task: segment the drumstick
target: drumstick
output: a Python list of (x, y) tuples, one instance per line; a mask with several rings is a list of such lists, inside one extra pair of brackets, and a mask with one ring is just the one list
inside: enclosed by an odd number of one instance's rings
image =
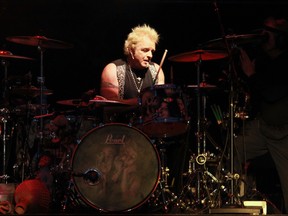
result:
[(155, 86), (155, 83), (158, 77), (158, 75), (162, 67), (164, 61), (167, 53), (168, 51), (166, 48), (165, 50), (161, 60), (157, 73), (153, 83)]

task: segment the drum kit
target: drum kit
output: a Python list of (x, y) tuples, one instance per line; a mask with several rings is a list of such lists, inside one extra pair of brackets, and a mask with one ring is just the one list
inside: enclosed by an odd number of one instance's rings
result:
[[(191, 154), (187, 165), (187, 171), (180, 174), (186, 180), (180, 192), (174, 193), (169, 186), (168, 182), (169, 170), (166, 152), (170, 142), (174, 142), (180, 137), (191, 136), (191, 119), (182, 89), (173, 84), (156, 85), (141, 92), (142, 104), (132, 122), (104, 122), (95, 114), (83, 116), (81, 112), (79, 118), (74, 110), (94, 110), (109, 107), (126, 108), (130, 106), (120, 101), (106, 99), (99, 95), (94, 95), (87, 100), (78, 98), (56, 101), (58, 105), (73, 108), (73, 112), (47, 112), (49, 105), (45, 104), (44, 97), (53, 94), (52, 90), (46, 89), (44, 84), (43, 53), (45, 49), (70, 49), (72, 45), (61, 41), (47, 38), (43, 36), (15, 36), (6, 38), (10, 42), (37, 47), (40, 52), (40, 74), (38, 80), (40, 87), (33, 86), (29, 80), (23, 86), (9, 87), (8, 66), (9, 60), (18, 60), (33, 61), (33, 58), (14, 55), (8, 51), (0, 51), (0, 58), (4, 67), (3, 104), (0, 110), (2, 151), (3, 159), (1, 180), (6, 183), (11, 179), (20, 182), (34, 175), (38, 167), (32, 163), (38, 160), (43, 150), (51, 152), (55, 161), (50, 170), (54, 177), (56, 191), (54, 196), (58, 198), (61, 212), (79, 205), (95, 209), (101, 212), (125, 212), (139, 209), (143, 207), (160, 208), (167, 212), (169, 207), (174, 207), (186, 211), (201, 211), (205, 208), (216, 207), (220, 205), (219, 194), (224, 193), (228, 198), (227, 179), (231, 180), (231, 175), (220, 173), (212, 173), (208, 163), (217, 164), (217, 170), (222, 164), (222, 158), (207, 150), (206, 139), (210, 139), (219, 151), (223, 153), (220, 146), (216, 144), (203, 126), (207, 124), (206, 109), (206, 91), (218, 88), (206, 82), (201, 72), (202, 61), (224, 59), (229, 57), (230, 53), (223, 49), (223, 39), (212, 40), (202, 45), (203, 49), (179, 54), (168, 58), (173, 62), (193, 62), (197, 67), (197, 84), (187, 86), (188, 89), (196, 90), (197, 105), (196, 124), (197, 128), (195, 134), (197, 146), (197, 150)], [(227, 37), (229, 42), (242, 44), (255, 42), (260, 40), (260, 35), (235, 35)], [(7, 173), (9, 167), (7, 158), (11, 156), (11, 145), (15, 145), (17, 157), (13, 166), (13, 173)], [(24, 98), (24, 103), (10, 106), (10, 96)], [(40, 104), (32, 104), (31, 100), (40, 96)], [(14, 131), (16, 126), (21, 128), (16, 135)], [(23, 124), (19, 123), (24, 117)], [(13, 138), (17, 135), (17, 141)]]

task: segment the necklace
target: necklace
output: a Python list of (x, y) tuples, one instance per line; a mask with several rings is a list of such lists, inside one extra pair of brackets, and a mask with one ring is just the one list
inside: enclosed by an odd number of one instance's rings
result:
[[(143, 79), (141, 77), (137, 77), (135, 80), (134, 72), (133, 74), (130, 64), (129, 66), (129, 70), (132, 77), (133, 82), (135, 87), (136, 87), (138, 94), (139, 94), (142, 88), (143, 83)], [(137, 82), (136, 80), (137, 78)]]

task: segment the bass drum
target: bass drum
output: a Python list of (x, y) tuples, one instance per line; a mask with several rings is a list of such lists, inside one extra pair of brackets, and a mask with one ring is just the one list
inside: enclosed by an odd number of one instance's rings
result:
[(149, 138), (138, 129), (121, 123), (112, 123), (105, 125), (96, 127), (85, 134), (76, 148), (72, 158), (72, 177), (77, 191), (80, 195), (84, 202), (96, 209), (106, 212), (119, 212), (130, 211), (139, 207), (146, 202), (157, 187), (160, 176), (160, 160), (159, 155), (155, 147), (151, 142)]

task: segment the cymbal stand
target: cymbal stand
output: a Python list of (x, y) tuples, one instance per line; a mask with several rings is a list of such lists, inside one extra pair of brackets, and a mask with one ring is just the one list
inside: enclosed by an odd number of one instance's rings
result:
[(0, 128), (0, 135), (2, 136), (3, 152), (3, 159), (2, 163), (3, 169), (2, 174), (0, 177), (0, 179), (3, 179), (6, 184), (9, 177), (6, 173), (6, 152), (7, 138), (8, 140), (7, 131), (7, 124), (9, 117), (9, 109), (5, 106), (7, 106), (7, 97), (8, 79), (8, 68), (9, 62), (5, 60), (1, 60), (1, 64), (3, 65), (4, 69), (4, 81), (3, 98), (4, 108), (1, 108), (0, 112), (1, 114), (2, 115), (0, 120), (3, 124), (3, 128)]
[[(201, 130), (202, 126), (202, 120), (205, 120), (201, 118), (201, 94), (200, 83), (201, 83), (200, 79), (201, 75), (200, 68), (202, 61), (201, 53), (199, 53), (199, 58), (197, 62), (196, 61), (197, 73), (197, 97), (197, 129), (196, 133), (197, 141), (197, 157), (206, 152), (206, 137), (204, 131)], [(200, 175), (197, 175), (197, 200), (200, 201), (200, 197), (201, 195), (200, 191), (201, 191), (200, 187), (201, 183)], [(201, 141), (203, 141), (203, 147), (201, 150)], [(203, 107), (203, 113), (205, 113), (205, 107)], [(205, 102), (205, 106), (206, 104), (206, 98), (202, 101)]]
[(2, 61), (1, 59), (1, 64), (4, 68), (4, 85), (3, 92), (2, 96), (4, 101), (2, 102), (6, 103), (7, 96), (8, 82), (8, 68), (9, 62), (3, 59)]
[[(40, 53), (40, 75), (41, 76), (37, 77), (37, 81), (40, 85), (40, 114), (41, 116), (44, 115), (44, 85), (45, 81), (44, 74), (44, 51), (45, 51), (41, 45), (41, 41), (40, 39), (37, 48)], [(40, 147), (43, 146), (44, 132), (44, 122), (43, 118), (40, 118), (40, 127), (39, 136), (40, 140), (37, 147), (37, 157), (41, 156), (40, 155)], [(39, 159), (38, 157), (37, 159)]]
[(9, 110), (7, 108), (3, 108), (0, 110), (3, 115), (0, 120), (3, 124), (3, 127), (0, 132), (2, 137), (3, 145), (3, 171), (1, 177), (0, 175), (0, 179), (3, 179), (6, 184), (9, 177), (6, 173), (6, 167), (7, 169), (6, 160), (6, 148), (8, 136), (7, 135), (7, 124), (9, 116)]
[(204, 73), (202, 73), (202, 79), (200, 68), (202, 61), (201, 53), (200, 51), (198, 61), (196, 61), (197, 73), (197, 86), (196, 90), (197, 98), (197, 129), (196, 133), (197, 143), (197, 154), (193, 154), (190, 158), (189, 163), (188, 173), (186, 173), (187, 179), (186, 183), (183, 188), (180, 197), (181, 202), (186, 199), (186, 203), (184, 205), (187, 210), (191, 207), (192, 210), (201, 209), (212, 206), (212, 205), (216, 206), (215, 196), (218, 195), (219, 189), (212, 190), (212, 188), (217, 187), (218, 189), (220, 180), (209, 171), (206, 165), (207, 160), (213, 161), (214, 159), (217, 163), (217, 159), (214, 155), (207, 152), (207, 142), (207, 137), (217, 149), (221, 151), (221, 148), (216, 144), (212, 138), (207, 132), (207, 123), (206, 110), (207, 98), (205, 92), (202, 91), (200, 84), (206, 82)]

